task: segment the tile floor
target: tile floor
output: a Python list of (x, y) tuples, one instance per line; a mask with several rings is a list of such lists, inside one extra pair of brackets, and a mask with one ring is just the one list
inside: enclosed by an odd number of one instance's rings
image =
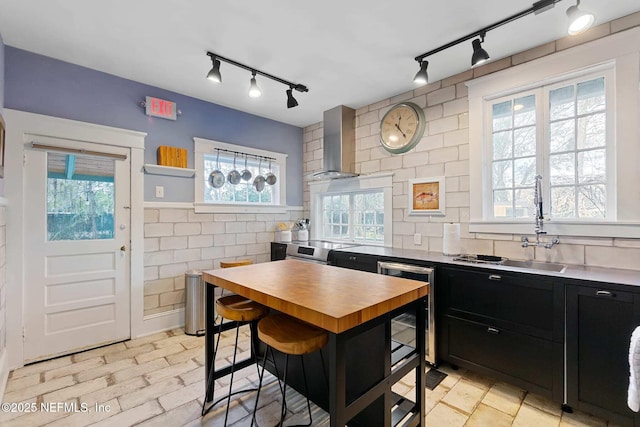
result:
[[(204, 388), (204, 338), (185, 335), (181, 330), (173, 330), (31, 365), (13, 371), (10, 375), (3, 403), (16, 403), (8, 411), (5, 404), (0, 415), (0, 426), (131, 426), (222, 426), (225, 412), (221, 404), (203, 418), (200, 414)], [(437, 388), (426, 393), (426, 425), (435, 427), (476, 426), (608, 426), (606, 422), (581, 413), (567, 414), (560, 411), (559, 405), (509, 385), (462, 370), (454, 371), (442, 365), (441, 370), (449, 374)], [(279, 388), (273, 376), (269, 376), (260, 398), (257, 422), (259, 427), (276, 425), (279, 415)], [(229, 413), (229, 425), (236, 427), (249, 426), (255, 397), (253, 392), (233, 399)], [(304, 398), (290, 389), (287, 422), (307, 423)], [(235, 378), (238, 388), (257, 383), (257, 370), (248, 366)], [(227, 332), (221, 342), (220, 357), (228, 358), (232, 355), (234, 333)], [(328, 425), (328, 414), (313, 405), (314, 425)], [(395, 386), (395, 391), (401, 394), (413, 393), (410, 377)], [(248, 334), (245, 329), (240, 345), (243, 352), (249, 352)]]

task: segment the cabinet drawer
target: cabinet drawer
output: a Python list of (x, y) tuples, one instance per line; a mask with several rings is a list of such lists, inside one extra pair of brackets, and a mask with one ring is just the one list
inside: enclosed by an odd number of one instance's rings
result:
[(509, 381), (526, 389), (557, 400), (562, 398), (562, 344), (501, 329), (489, 325), (446, 316), (441, 338), (444, 351), (449, 362)]
[(558, 342), (563, 340), (563, 323), (562, 312), (564, 305), (564, 294), (562, 285), (532, 277), (511, 275), (500, 272), (482, 271), (474, 271), (450, 269), (444, 277), (445, 284), (438, 282), (438, 298), (442, 299), (446, 314), (519, 332)]
[(370, 272), (377, 273), (377, 264), (378, 258), (374, 256), (353, 253), (341, 252), (331, 252), (329, 258), (330, 265), (346, 268)]

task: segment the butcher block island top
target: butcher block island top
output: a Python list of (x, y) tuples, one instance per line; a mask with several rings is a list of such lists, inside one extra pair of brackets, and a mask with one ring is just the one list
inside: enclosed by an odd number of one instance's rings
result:
[(294, 260), (282, 260), (227, 269), (220, 269), (202, 272), (204, 281), (226, 289), (282, 312), (334, 333), (341, 333), (427, 295), (429, 291), (429, 284), (425, 282)]

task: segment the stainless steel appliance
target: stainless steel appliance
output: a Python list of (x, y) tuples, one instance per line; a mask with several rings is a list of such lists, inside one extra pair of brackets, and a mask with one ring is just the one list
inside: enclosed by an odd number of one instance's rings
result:
[(340, 249), (358, 246), (356, 244), (344, 243), (337, 243), (319, 240), (310, 240), (308, 241), (294, 241), (286, 243), (272, 242), (271, 247), (271, 260), (288, 259), (297, 259), (302, 261), (319, 263), (320, 264), (326, 264), (328, 257), (330, 251), (334, 249)]
[[(390, 262), (378, 261), (378, 273), (388, 275), (404, 278), (428, 282), (430, 286), (427, 300), (426, 327), (426, 333), (425, 342), (426, 346), (425, 353), (427, 362), (434, 366), (436, 365), (435, 310), (434, 296), (435, 296), (435, 268), (394, 262)], [(416, 320), (415, 315), (408, 313), (404, 313), (392, 319), (392, 339), (397, 342), (415, 348), (416, 329)]]

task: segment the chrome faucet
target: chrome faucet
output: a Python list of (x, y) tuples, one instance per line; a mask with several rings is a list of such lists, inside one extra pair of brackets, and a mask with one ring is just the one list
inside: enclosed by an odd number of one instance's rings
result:
[(542, 175), (535, 175), (534, 201), (534, 205), (536, 210), (535, 228), (535, 232), (538, 237), (541, 234), (547, 234), (543, 231), (544, 223), (543, 206), (542, 195)]
[(543, 199), (542, 194), (542, 175), (536, 175), (535, 178), (534, 195), (535, 217), (535, 226), (536, 240), (535, 244), (529, 242), (528, 238), (524, 235), (521, 239), (521, 246), (525, 248), (529, 246), (544, 247), (548, 249), (552, 248), (554, 245), (559, 243), (559, 238), (554, 238), (549, 242), (545, 243), (540, 241), (540, 234), (548, 234), (544, 229)]

